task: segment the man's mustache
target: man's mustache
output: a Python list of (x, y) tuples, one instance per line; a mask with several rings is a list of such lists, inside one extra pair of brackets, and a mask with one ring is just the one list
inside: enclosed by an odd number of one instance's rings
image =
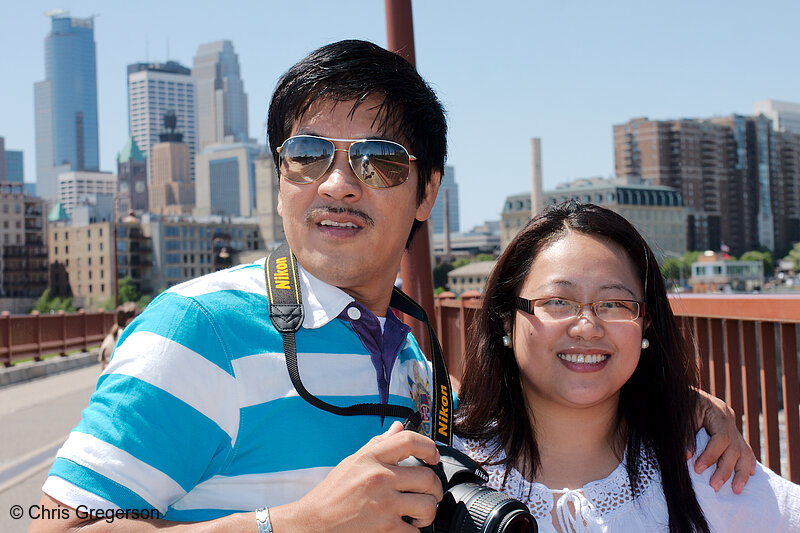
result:
[(327, 206), (322, 206), (314, 208), (307, 212), (306, 219), (306, 223), (314, 223), (314, 220), (329, 214), (348, 214), (358, 218), (366, 225), (371, 227), (374, 226), (374, 221), (370, 216), (362, 211), (349, 207)]

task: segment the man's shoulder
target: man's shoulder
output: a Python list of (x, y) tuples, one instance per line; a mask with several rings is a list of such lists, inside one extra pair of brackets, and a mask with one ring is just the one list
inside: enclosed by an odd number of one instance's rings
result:
[(237, 266), (185, 281), (166, 290), (164, 294), (173, 294), (191, 298), (199, 298), (222, 291), (238, 291), (262, 296), (266, 295), (264, 260), (263, 259), (256, 262)]

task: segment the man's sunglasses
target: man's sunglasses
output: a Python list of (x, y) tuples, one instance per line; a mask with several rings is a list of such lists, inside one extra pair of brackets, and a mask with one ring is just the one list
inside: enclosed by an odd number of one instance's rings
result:
[[(376, 188), (388, 188), (400, 185), (408, 179), (411, 161), (416, 160), (403, 146), (393, 141), (377, 139), (354, 140), (350, 139), (336, 139), (307, 135), (299, 135), (288, 138), (277, 150), (279, 157), (279, 174), (290, 182), (302, 184), (314, 182), (325, 174), (331, 166), (336, 151), (347, 152), (350, 165), (356, 177), (366, 185)], [(334, 142), (350, 142), (348, 149), (334, 147)]]

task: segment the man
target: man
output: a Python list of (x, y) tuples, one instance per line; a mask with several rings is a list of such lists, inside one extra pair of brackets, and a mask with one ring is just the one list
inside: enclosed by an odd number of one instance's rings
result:
[[(140, 531), (166, 528), (217, 531), (413, 531), (432, 522), (443, 489), (430, 468), (398, 466), (397, 462), (412, 455), (431, 465), (439, 461), (435, 444), (425, 435), (403, 430), (396, 418), (373, 416), (342, 417), (323, 411), (300, 398), (288, 377), (281, 338), (270, 320), (263, 262), (238, 267), (181, 284), (160, 295), (125, 332), (81, 422), (58, 455), (43, 489), (42, 507), (66, 510), (61, 520), (36, 520), (31, 531), (62, 531), (71, 527)], [(289, 70), (278, 83), (269, 109), (268, 136), (280, 177), (279, 208), (287, 239), (299, 263), (305, 318), (296, 338), (299, 374), (311, 394), (339, 407), (362, 402), (400, 404), (425, 412), (430, 408), (431, 372), (409, 330), (388, 310), (392, 288), (406, 243), (434, 205), (446, 154), (446, 124), (442, 106), (428, 85), (405, 60), (370, 43), (346, 40), (317, 50)], [(157, 510), (159, 519), (142, 522), (132, 512), (110, 523), (95, 512), (95, 517), (77, 516), (81, 505), (84, 509)], [(740, 452), (735, 448), (725, 454), (731, 470)]]

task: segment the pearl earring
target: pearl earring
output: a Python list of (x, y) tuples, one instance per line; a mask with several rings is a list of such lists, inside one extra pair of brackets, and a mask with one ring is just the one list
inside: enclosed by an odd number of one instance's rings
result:
[(641, 342), (641, 347), (642, 349), (646, 349), (650, 346), (650, 342), (647, 338), (643, 338)]
[(512, 346), (511, 345), (511, 340), (510, 336), (506, 335), (505, 334), (502, 338), (502, 340), (503, 346), (508, 347)]

